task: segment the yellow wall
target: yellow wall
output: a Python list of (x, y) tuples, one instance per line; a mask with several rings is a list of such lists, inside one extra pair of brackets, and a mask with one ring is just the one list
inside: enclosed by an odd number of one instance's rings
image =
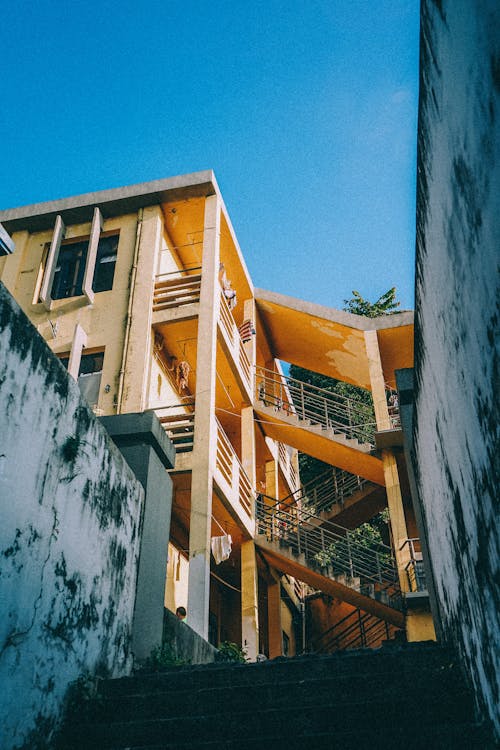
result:
[[(23, 252), (24, 232), (14, 234), (13, 238), (16, 243), (16, 251), (3, 264), (2, 279), (14, 275), (14, 283), (9, 279), (9, 290), (56, 354), (69, 352), (76, 323), (80, 324), (87, 334), (87, 349), (105, 348), (104, 366), (98, 406), (102, 413), (111, 414), (115, 413), (114, 401), (116, 397), (122, 353), (129, 292), (129, 282), (135, 242), (137, 216), (133, 214), (106, 220), (103, 232), (120, 230), (120, 236), (112, 291), (96, 293), (94, 303), (89, 305), (84, 297), (54, 300), (50, 312), (46, 311), (42, 304), (35, 302), (35, 293), (45, 247), (51, 241), (52, 231), (38, 232), (29, 236)], [(91, 223), (67, 227), (66, 239), (89, 236)], [(9, 273), (14, 268), (14, 264), (18, 266), (17, 273)], [(110, 386), (108, 394), (104, 390), (106, 384)]]
[(188, 594), (188, 581), (189, 563), (187, 558), (182, 554), (169, 542), (168, 550), (167, 574), (165, 592), (165, 607), (174, 612), (180, 606), (187, 608)]

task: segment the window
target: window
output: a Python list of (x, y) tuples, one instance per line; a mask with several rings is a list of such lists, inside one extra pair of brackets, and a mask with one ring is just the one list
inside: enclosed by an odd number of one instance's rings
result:
[[(104, 351), (86, 354), (82, 354), (80, 364), (78, 378), (78, 384), (82, 394), (91, 407), (95, 407), (98, 402), (103, 367)], [(69, 355), (64, 355), (59, 357), (62, 364), (67, 368), (69, 363)]]
[[(62, 244), (59, 252), (57, 264), (55, 269), (51, 292), (51, 299), (60, 299), (82, 295), (82, 288), (89, 245), (89, 241), (86, 239), (77, 241), (68, 241)], [(93, 283), (93, 292), (100, 292), (112, 289), (117, 253), (119, 235), (115, 234), (110, 236), (104, 236), (99, 239)]]
[(290, 639), (286, 632), (282, 630), (282, 634), (283, 654), (284, 656), (288, 656), (290, 651)]

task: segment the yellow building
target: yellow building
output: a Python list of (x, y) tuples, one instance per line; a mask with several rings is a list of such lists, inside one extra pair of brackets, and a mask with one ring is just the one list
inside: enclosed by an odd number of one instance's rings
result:
[[(203, 172), (0, 212), (0, 220), (15, 242), (16, 252), (0, 259), (0, 278), (58, 357), (64, 358), (98, 416), (154, 410), (175, 445), (174, 493), (165, 594), (166, 607), (187, 606), (189, 626), (215, 644), (225, 640), (241, 643), (252, 660), (260, 651), (271, 657), (300, 650), (302, 581), (396, 628), (405, 626), (410, 639), (433, 637), (432, 624), (418, 591), (419, 545), (406, 540), (417, 537), (401, 453), (400, 431), (388, 404), (388, 389), (395, 389), (395, 369), (413, 366), (413, 318), (410, 312), (370, 320), (254, 288), (213, 173)], [(340, 522), (353, 529), (388, 502), (397, 574), (391, 576), (387, 559), (372, 555), (363, 568)], [(298, 474), (298, 449), (333, 466), (332, 480), (343, 485), (321, 519), (306, 511)], [(359, 410), (355, 403), (300, 384), (283, 374), (281, 359), (372, 391), (374, 409)], [(329, 569), (320, 556), (333, 544), (346, 549), (342, 571)], [(416, 608), (403, 612), (396, 604), (401, 590), (416, 597)]]

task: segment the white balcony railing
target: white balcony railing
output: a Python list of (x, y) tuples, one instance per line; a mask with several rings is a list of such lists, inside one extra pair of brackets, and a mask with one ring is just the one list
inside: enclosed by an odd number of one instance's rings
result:
[(192, 274), (184, 276), (180, 275), (181, 272), (177, 272), (164, 274), (156, 276), (155, 283), (153, 301), (153, 311), (165, 310), (199, 302), (200, 298), (201, 274)]
[(240, 462), (238, 457), (233, 447), (218, 420), (216, 420), (217, 436), (216, 463), (216, 470), (220, 475), (226, 487), (226, 492), (227, 498), (236, 509), (240, 506), (249, 520), (254, 519), (254, 495), (250, 481)]
[(247, 355), (236, 324), (225, 297), (221, 293), (220, 316), (220, 324), (232, 357), (237, 366), (241, 376), (247, 386), (249, 393), (252, 393), (252, 378), (250, 362)]

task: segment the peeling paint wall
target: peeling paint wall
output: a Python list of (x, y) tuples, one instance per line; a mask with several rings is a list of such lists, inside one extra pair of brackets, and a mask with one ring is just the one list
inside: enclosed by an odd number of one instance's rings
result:
[(500, 312), (499, 265), (500, 233), (500, 8), (497, 0), (423, 0), (422, 27), (417, 214), (416, 353), (416, 420), (415, 424), (416, 478), (423, 509), (444, 634), (458, 647), (474, 683), (480, 706), (493, 722), (500, 736), (500, 530), (498, 509), (499, 465), (499, 360), (498, 341)]
[(130, 642), (144, 492), (119, 452), (82, 399), (80, 391), (4, 287), (0, 284), (0, 595), (2, 617), (0, 621), (0, 748), (45, 748), (59, 715), (68, 684), (85, 673), (117, 676), (126, 673), (131, 663)]

